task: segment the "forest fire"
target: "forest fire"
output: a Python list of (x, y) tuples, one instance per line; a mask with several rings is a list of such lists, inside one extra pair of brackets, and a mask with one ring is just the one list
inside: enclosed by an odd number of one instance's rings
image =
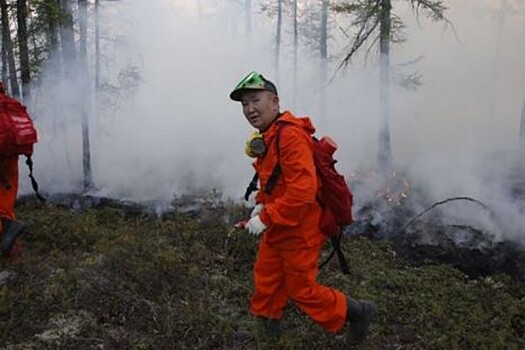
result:
[(402, 205), (407, 198), (409, 194), (410, 190), (410, 185), (408, 181), (405, 177), (400, 176), (395, 170), (390, 176), (386, 178), (384, 186), (381, 190), (377, 192), (376, 197), (384, 199), (388, 202), (397, 205)]
[[(361, 206), (356, 213), (357, 222), (344, 230), (346, 236), (362, 235), (377, 240), (389, 239), (398, 255), (416, 264), (441, 263), (452, 265), (472, 277), (503, 273), (525, 282), (525, 245), (510, 238), (505, 238), (486, 228), (473, 224), (461, 223), (461, 217), (453, 218), (443, 208), (452, 205), (479, 211), (479, 215), (488, 217), (499, 230), (502, 222), (496, 213), (485, 203), (470, 197), (454, 197), (436, 202), (422, 210), (421, 202), (428, 202), (423, 196), (424, 191), (411, 187), (409, 180), (393, 172), (370, 200)], [(376, 181), (373, 172), (366, 177), (352, 175), (355, 185), (370, 186), (370, 181)], [(355, 191), (361, 190), (356, 186)], [(462, 219), (468, 221), (468, 217)]]
[[(435, 202), (423, 209), (422, 202), (429, 203), (422, 190), (417, 188), (416, 183), (400, 175), (400, 172), (393, 172), (381, 183), (376, 172), (351, 173), (349, 178), (356, 199), (360, 201), (359, 206), (354, 207), (355, 223), (345, 228), (344, 232), (345, 236), (364, 236), (374, 240), (389, 240), (398, 255), (416, 264), (441, 263), (452, 265), (472, 277), (503, 273), (525, 282), (525, 245), (510, 240), (496, 239), (494, 232), (460, 222), (446, 223), (446, 212), (441, 209), (454, 205), (466, 206), (494, 219), (494, 214), (485, 203), (469, 197), (455, 197)], [(168, 205), (161, 206), (157, 203), (135, 203), (114, 199), (76, 195), (55, 195), (50, 198), (55, 205), (71, 208), (75, 211), (83, 211), (90, 208), (101, 207), (119, 208), (125, 217), (148, 216), (164, 217), (176, 212), (194, 217), (201, 222), (213, 221), (220, 217), (228, 222), (234, 222), (241, 217), (230, 218), (221, 191), (212, 191), (177, 197)], [(33, 200), (33, 196), (20, 198), (20, 203)], [(362, 193), (364, 188), (370, 192), (367, 197)]]
[(349, 179), (351, 184), (358, 186), (363, 183), (377, 182), (381, 181), (379, 188), (375, 193), (375, 197), (383, 200), (392, 205), (401, 205), (405, 202), (409, 195), (411, 190), (409, 180), (396, 171), (393, 171), (381, 180), (380, 179), (381, 175), (374, 171), (368, 171), (362, 173), (354, 172), (350, 173)]

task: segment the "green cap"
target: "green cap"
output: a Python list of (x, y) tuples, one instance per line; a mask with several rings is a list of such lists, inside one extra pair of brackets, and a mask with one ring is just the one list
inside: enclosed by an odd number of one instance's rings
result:
[(264, 78), (259, 72), (253, 71), (241, 80), (230, 94), (230, 98), (235, 101), (241, 101), (242, 94), (249, 90), (261, 90), (270, 92), (276, 95), (278, 95), (276, 87), (274, 83)]

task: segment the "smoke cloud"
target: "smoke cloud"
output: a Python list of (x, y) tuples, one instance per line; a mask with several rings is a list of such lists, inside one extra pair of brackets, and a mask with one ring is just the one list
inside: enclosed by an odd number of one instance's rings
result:
[[(338, 142), (339, 170), (346, 174), (376, 167), (377, 139), (379, 124), (379, 87), (378, 58), (374, 50), (365, 62), (365, 54), (358, 56), (346, 70), (335, 71), (349, 42), (337, 28), (346, 26), (344, 17), (331, 22), (333, 35), (330, 44), (329, 76), (334, 78), (328, 86), (320, 82), (318, 53), (302, 42), (299, 50), (297, 88), (294, 94), (291, 24), (286, 17), (278, 76), (274, 64), (275, 20), (257, 12), (252, 16), (252, 33), (247, 32), (243, 4), (235, 1), (130, 0), (104, 3), (100, 17), (102, 28), (102, 90), (99, 109), (92, 105), (91, 129), (92, 161), (96, 187), (92, 194), (128, 199), (169, 201), (174, 195), (201, 189), (218, 188), (234, 199), (240, 199), (252, 174), (250, 159), (244, 155), (244, 142), (251, 132), (238, 104), (229, 100), (228, 94), (241, 77), (255, 69), (278, 84), (282, 109), (291, 109), (299, 116), (310, 115), (318, 129), (318, 135), (329, 134)], [(421, 74), (423, 84), (415, 91), (408, 91), (397, 85), (392, 85), (390, 119), (394, 161), (399, 168), (405, 170), (411, 182), (426, 190), (428, 204), (452, 196), (471, 196), (488, 204), (499, 217), (497, 224), (480, 211), (458, 203), (451, 205), (449, 217), (455, 220), (470, 220), (516, 238), (522, 237), (521, 227), (525, 227), (522, 204), (512, 196), (516, 178), (521, 176), (519, 145), (520, 112), (525, 91), (525, 65), (521, 62), (525, 52), (525, 6), (519, 1), (507, 1), (507, 11), (500, 12), (500, 2), (492, 0), (447, 1), (449, 24), (431, 22), (402, 2), (395, 2), (395, 11), (405, 23), (406, 43), (392, 46), (393, 81), (399, 72)], [(80, 191), (82, 182), (80, 116), (78, 105), (84, 102), (73, 77), (66, 82), (57, 78), (57, 61), (51, 61), (44, 74), (35, 103), (31, 108), (41, 135), (35, 157), (38, 177), (44, 190), (50, 192)], [(364, 196), (375, 189), (355, 193), (357, 207), (371, 199)], [(327, 96), (326, 111), (321, 108), (320, 95), (325, 88)], [(95, 59), (90, 56), (91, 72)]]

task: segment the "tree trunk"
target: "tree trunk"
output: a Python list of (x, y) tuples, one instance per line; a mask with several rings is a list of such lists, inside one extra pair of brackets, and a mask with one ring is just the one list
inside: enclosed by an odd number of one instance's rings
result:
[(297, 0), (293, 0), (293, 41), (294, 45), (293, 58), (293, 103), (292, 105), (295, 110), (297, 102), (297, 94), (298, 84), (297, 79), (298, 69), (297, 64), (298, 66), (298, 15), (297, 11), (298, 9), (297, 4)]
[(491, 80), (494, 91), (490, 96), (488, 102), (490, 103), (488, 116), (489, 128), (490, 130), (493, 127), (494, 113), (496, 109), (497, 101), (499, 100), (501, 93), (501, 81), (500, 77), (501, 69), (500, 67), (501, 63), (501, 43), (503, 39), (504, 34), (504, 30), (508, 9), (507, 0), (501, 0), (498, 22), (495, 41), (494, 55), (493, 59), (492, 68), (492, 76)]
[(49, 43), (51, 55), (58, 49), (59, 49), (58, 44), (58, 36), (59, 32), (58, 29), (59, 23), (58, 23), (56, 14), (54, 14), (54, 11), (58, 10), (62, 11), (62, 7), (59, 0), (50, 0), (48, 8), (49, 9), (46, 14), (47, 18), (47, 30), (46, 34), (48, 43)]
[(521, 116), (520, 133), (520, 137), (521, 147), (524, 151), (525, 149), (525, 97), (523, 97), (523, 103), (521, 106)]
[(328, 0), (322, 0), (321, 22), (320, 35), (320, 51), (321, 59), (326, 59), (328, 55), (327, 54), (327, 49), (328, 27)]
[(99, 116), (99, 105), (100, 97), (99, 93), (100, 85), (100, 27), (99, 12), (99, 8), (100, 0), (95, 0), (95, 83), (95, 97), (94, 95), (95, 101), (94, 105), (95, 107), (95, 116), (98, 120)]
[(277, 0), (278, 7), (277, 16), (277, 25), (276, 40), (275, 61), (275, 67), (276, 83), (279, 84), (279, 72), (280, 54), (281, 38), (282, 26), (283, 8), (282, 4), (283, 0)]
[(2, 43), (6, 53), (8, 72), (8, 79), (10, 83), (11, 90), (10, 90), (12, 97), (19, 99), (20, 97), (20, 90), (19, 85), (17, 79), (15, 60), (13, 49), (13, 45), (11, 37), (9, 19), (8, 6), (6, 0), (0, 0), (1, 15), (2, 35)]
[(27, 4), (26, 0), (17, 0), (17, 17), (18, 31), (19, 53), (20, 68), (21, 72), (22, 91), (22, 95), (24, 100), (26, 104), (31, 102), (31, 96), (30, 83), (31, 81), (30, 66), (28, 44), (28, 35), (27, 30), (26, 19), (28, 15), (27, 8)]
[(1, 70), (1, 80), (5, 87), (7, 88), (8, 83), (8, 79), (7, 60), (7, 52), (5, 48), (5, 46), (2, 41), (1, 56), (2, 67)]
[(252, 29), (252, 0), (245, 0), (245, 4), (246, 20), (246, 31), (249, 35), (251, 33)]
[(320, 65), (320, 82), (321, 86), (320, 97), (320, 120), (324, 123), (326, 123), (327, 117), (327, 97), (326, 93), (327, 77), (327, 69), (328, 47), (328, 0), (323, 0), (322, 3), (321, 19), (320, 38), (320, 56), (321, 60)]
[(391, 20), (391, 0), (381, 0), (380, 27), (380, 112), (379, 135), (378, 160), (379, 164), (379, 168), (384, 176), (390, 170), (392, 162), (391, 144), (390, 137), (390, 62), (389, 58), (390, 50)]
[(93, 184), (92, 177), (90, 146), (89, 123), (89, 115), (91, 99), (91, 95), (89, 85), (89, 79), (87, 59), (87, 0), (78, 0), (79, 10), (80, 43), (79, 65), (81, 77), (81, 95), (83, 96), (81, 104), (82, 125), (83, 157), (84, 190), (86, 192), (91, 189)]
[(100, 84), (100, 27), (99, 10), (100, 0), (95, 0), (95, 87), (98, 91), (98, 88)]
[(61, 45), (62, 53), (63, 64), (65, 71), (66, 78), (73, 79), (73, 72), (76, 60), (75, 38), (74, 37), (73, 20), (71, 4), (70, 0), (61, 0), (62, 18), (60, 32)]

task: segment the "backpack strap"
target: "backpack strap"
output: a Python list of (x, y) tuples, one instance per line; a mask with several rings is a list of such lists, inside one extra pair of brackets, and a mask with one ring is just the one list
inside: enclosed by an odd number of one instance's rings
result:
[(248, 201), (251, 194), (253, 192), (258, 190), (257, 184), (258, 180), (258, 175), (259, 174), (255, 173), (252, 179), (246, 189), (246, 191), (244, 197), (245, 200)]
[(284, 127), (285, 126), (282, 126), (278, 128), (275, 142), (276, 142), (277, 162), (273, 170), (265, 187), (265, 193), (269, 195), (275, 186), (277, 181), (282, 171), (280, 165), (280, 140), (281, 132)]
[(350, 274), (349, 267), (341, 247), (340, 243), (343, 236), (342, 231), (343, 233), (342, 226), (338, 235), (331, 238), (331, 240), (334, 250), (337, 254), (340, 265), (341, 270), (343, 274), (348, 275)]
[(30, 155), (26, 155), (26, 164), (28, 167), (29, 171), (29, 175), (28, 175), (31, 180), (31, 185), (36, 195), (37, 199), (38, 199), (45, 204), (46, 200), (39, 192), (39, 187), (37, 182), (33, 174), (33, 163)]
[[(33, 163), (30, 155), (26, 155), (26, 163), (29, 169), (29, 176), (31, 180), (31, 184), (37, 198), (38, 199), (42, 202), (46, 202), (46, 199), (39, 193), (38, 184), (33, 174)], [(9, 190), (12, 186), (8, 181), (3, 171), (1, 165), (0, 167), (0, 184), (5, 190)]]
[(342, 226), (338, 234), (330, 238), (333, 249), (329, 256), (319, 265), (319, 269), (323, 268), (332, 258), (336, 254), (337, 254), (340, 265), (341, 270), (343, 274), (348, 275), (350, 274), (349, 267), (343, 252), (340, 245), (342, 236), (343, 236), (342, 231)]

